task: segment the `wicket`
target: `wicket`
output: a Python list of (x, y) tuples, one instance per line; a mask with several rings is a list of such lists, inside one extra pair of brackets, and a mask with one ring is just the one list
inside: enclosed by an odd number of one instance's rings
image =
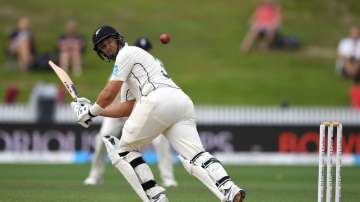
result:
[[(342, 145), (342, 124), (338, 122), (322, 122), (320, 126), (319, 147), (319, 162), (318, 185), (318, 202), (322, 202), (324, 193), (324, 177), (325, 179), (324, 172), (325, 160), (326, 158), (326, 202), (331, 202), (332, 196), (333, 181), (332, 176), (333, 154), (333, 131), (336, 126), (336, 139), (337, 137), (336, 146), (336, 160), (335, 183), (335, 202), (341, 202), (341, 167)], [(327, 138), (327, 154), (325, 159), (325, 144), (326, 136)], [(325, 134), (327, 129), (327, 136)]]

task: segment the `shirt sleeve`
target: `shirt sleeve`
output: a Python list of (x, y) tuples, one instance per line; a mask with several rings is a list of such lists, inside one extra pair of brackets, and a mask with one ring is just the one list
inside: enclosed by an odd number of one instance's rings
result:
[(117, 56), (113, 70), (110, 80), (115, 80), (126, 81), (133, 67), (133, 63), (132, 60), (133, 60), (131, 52), (127, 49), (123, 50), (121, 50)]

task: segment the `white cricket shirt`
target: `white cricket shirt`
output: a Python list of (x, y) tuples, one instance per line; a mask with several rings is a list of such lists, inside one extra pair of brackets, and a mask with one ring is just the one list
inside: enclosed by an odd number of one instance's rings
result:
[(355, 57), (353, 58), (360, 59), (360, 39), (356, 40), (355, 40), (351, 38), (346, 38), (341, 40), (338, 46), (338, 50), (337, 48), (338, 54), (339, 54), (348, 58)]
[(118, 100), (119, 98), (121, 102), (124, 102), (128, 101), (135, 100), (135, 98), (128, 87), (126, 83), (123, 83), (123, 84), (121, 88), (120, 95), (118, 96)]
[(141, 96), (145, 96), (154, 90), (161, 87), (179, 88), (168, 76), (161, 62), (151, 55), (151, 54), (144, 50), (135, 46), (131, 46), (125, 45), (118, 53), (110, 80), (119, 80), (124, 82), (132, 95), (134, 96), (136, 100), (139, 100)]

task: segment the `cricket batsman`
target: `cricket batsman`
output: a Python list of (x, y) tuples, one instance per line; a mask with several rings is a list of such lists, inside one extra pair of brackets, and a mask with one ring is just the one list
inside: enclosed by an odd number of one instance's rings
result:
[[(122, 128), (127, 118), (118, 118), (104, 117), (100, 130), (96, 137), (95, 147), (95, 151), (93, 157), (90, 171), (88, 177), (84, 181), (84, 185), (96, 185), (101, 183), (105, 169), (105, 163), (103, 158), (105, 151), (104, 144), (102, 140), (103, 137), (109, 135), (120, 137)], [(160, 175), (162, 180), (162, 185), (165, 187), (176, 187), (177, 183), (174, 177), (171, 150), (168, 140), (162, 135), (160, 135), (152, 141), (153, 145), (158, 157), (158, 167), (160, 171)], [(151, 51), (152, 47), (151, 43), (146, 37), (142, 37), (137, 39), (134, 45), (147, 51)], [(121, 89), (120, 97), (121, 95), (120, 101), (124, 102), (136, 99), (130, 92), (126, 85), (123, 85)]]
[[(165, 189), (157, 184), (150, 168), (142, 158), (142, 149), (154, 139), (161, 134), (167, 138), (173, 148), (179, 153), (179, 157), (185, 168), (189, 173), (197, 178), (213, 192), (221, 201), (230, 202), (242, 202), (245, 197), (245, 191), (235, 184), (225, 170), (219, 160), (209, 153), (205, 151), (196, 128), (194, 107), (190, 98), (172, 81), (159, 61), (149, 53), (135, 46), (128, 46), (122, 34), (110, 26), (104, 25), (97, 28), (93, 34), (93, 48), (101, 58), (114, 64), (111, 78), (99, 94), (96, 101), (93, 105), (84, 98), (72, 103), (72, 107), (77, 116), (78, 122), (85, 127), (89, 127), (92, 118), (97, 116), (116, 117), (129, 117), (122, 130), (122, 136), (120, 140), (114, 136), (105, 136), (103, 140), (112, 164), (125, 178), (140, 198), (147, 202), (167, 202), (168, 198), (165, 193)], [(116, 100), (117, 94), (121, 91), (122, 85), (126, 85), (136, 100), (123, 102)]]

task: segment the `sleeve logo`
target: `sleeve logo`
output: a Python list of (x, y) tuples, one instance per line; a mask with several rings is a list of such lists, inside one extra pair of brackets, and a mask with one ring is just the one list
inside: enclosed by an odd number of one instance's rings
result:
[(119, 65), (115, 65), (113, 69), (113, 73), (111, 74), (115, 77), (118, 77), (120, 72)]

